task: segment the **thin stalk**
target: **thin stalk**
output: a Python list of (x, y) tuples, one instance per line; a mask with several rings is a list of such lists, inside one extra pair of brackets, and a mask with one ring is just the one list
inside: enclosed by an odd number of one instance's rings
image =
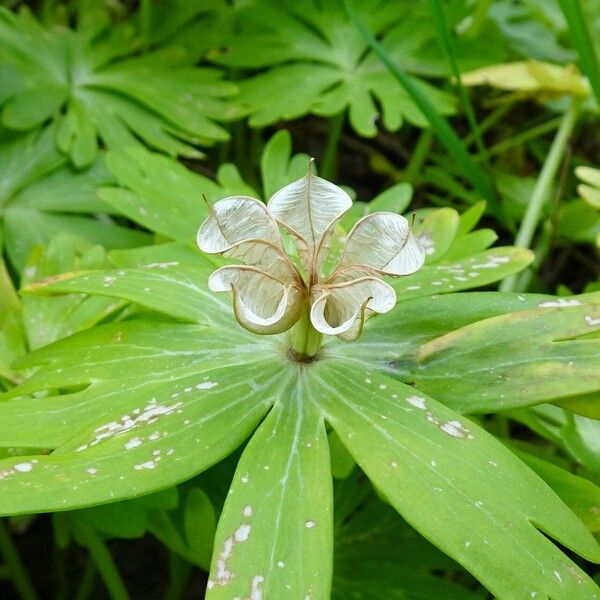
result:
[(3, 519), (0, 519), (0, 554), (7, 566), (14, 585), (20, 597), (24, 600), (37, 600), (37, 595), (27, 572), (16, 547), (12, 539)]
[(232, 133), (233, 158), (235, 163), (239, 168), (244, 179), (246, 179), (251, 176), (252, 168), (248, 160), (248, 145), (247, 130), (244, 122), (240, 120), (232, 123)]
[(170, 575), (169, 580), (168, 587), (164, 596), (164, 600), (180, 600), (184, 592), (192, 570), (192, 565), (177, 554), (172, 552), (170, 553), (169, 571)]
[[(578, 118), (581, 108), (581, 100), (573, 99), (562, 119), (561, 124), (552, 143), (537, 181), (515, 240), (515, 246), (529, 248), (540, 219), (544, 205), (547, 201), (554, 180), (558, 171), (570, 137)], [(517, 283), (517, 277), (513, 275), (502, 281), (499, 291), (514, 291)]]
[(76, 525), (80, 539), (87, 548), (89, 553), (97, 568), (99, 573), (105, 584), (110, 596), (114, 600), (130, 600), (129, 595), (119, 572), (106, 545), (97, 532), (92, 528), (78, 521), (77, 520)]
[(544, 262), (552, 246), (553, 232), (553, 228), (550, 220), (546, 220), (539, 236), (533, 249), (535, 255), (535, 259), (531, 266), (517, 275), (517, 280), (514, 291), (519, 292), (527, 290), (535, 272)]
[[(492, 127), (504, 117), (512, 108), (514, 103), (510, 102), (507, 102), (495, 108), (488, 116), (483, 119), (479, 125), (479, 129), (482, 134)], [(462, 138), (463, 143), (467, 146), (471, 145), (474, 141), (473, 132), (469, 132), (466, 136)]]
[(487, 17), (487, 14), (492, 3), (492, 0), (478, 0), (469, 25), (464, 34), (465, 36), (473, 38), (478, 36), (484, 24)]
[(339, 143), (345, 119), (345, 110), (329, 118), (329, 124), (328, 133), (321, 163), (321, 173), (323, 178), (330, 180), (335, 179), (337, 172), (338, 153), (339, 149)]
[(441, 0), (430, 0), (430, 5), (438, 32), (438, 39), (448, 59), (456, 84), (456, 88), (468, 123), (476, 144), (479, 153), (487, 164), (487, 154), (481, 133), (470, 98), (461, 80), (461, 75), (456, 56), (456, 52), (454, 44), (448, 25), (443, 5)]
[(140, 10), (139, 15), (140, 21), (141, 37), (144, 51), (149, 48), (151, 39), (151, 32), (152, 10), (151, 0), (140, 0)]
[(320, 346), (322, 338), (322, 334), (315, 330), (310, 319), (310, 307), (308, 306), (304, 309), (301, 317), (292, 330), (292, 350), (299, 361), (306, 361), (315, 356)]
[(261, 156), (264, 145), (263, 132), (263, 128), (249, 128), (248, 131), (249, 138), (248, 143), (248, 154), (246, 158), (246, 162), (248, 166), (247, 174), (245, 180), (255, 189), (260, 189), (261, 185), (260, 177), (259, 173), (260, 169)]
[(68, 588), (69, 588), (66, 570), (67, 560), (67, 552), (63, 547), (55, 543), (53, 546), (53, 551), (54, 577), (55, 580), (53, 592), (53, 600), (66, 600), (69, 596)]
[(512, 147), (520, 145), (532, 139), (534, 139), (552, 131), (559, 127), (564, 117), (557, 117), (535, 126), (514, 136), (509, 139), (503, 140), (489, 148), (488, 153), (489, 155), (493, 155), (501, 153), (511, 148)]
[(433, 132), (429, 129), (423, 129), (418, 139), (413, 152), (404, 172), (403, 180), (414, 185), (429, 153), (430, 152), (433, 140)]
[(88, 558), (82, 578), (80, 582), (79, 587), (73, 600), (87, 600), (92, 592), (97, 572), (96, 566), (92, 560)]

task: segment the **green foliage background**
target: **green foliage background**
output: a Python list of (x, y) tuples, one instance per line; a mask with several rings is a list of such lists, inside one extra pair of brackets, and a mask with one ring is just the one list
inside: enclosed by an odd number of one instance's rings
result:
[[(61, 598), (191, 597), (191, 581), (200, 581), (208, 599), (534, 598), (597, 599), (600, 519), (600, 323), (598, 175), (600, 5), (595, 1), (302, 1), (143, 0), (139, 2), (3, 2), (0, 11), (0, 509), (0, 587), (25, 599), (44, 598), (46, 584)], [(327, 338), (315, 362), (301, 365), (288, 358), (289, 336), (257, 336), (239, 328), (227, 300), (208, 291), (207, 278), (224, 260), (200, 253), (193, 241), (210, 203), (235, 193), (264, 199), (305, 173), (309, 155), (316, 156), (321, 175), (347, 187), (356, 201), (335, 233), (341, 240), (362, 215), (381, 210), (414, 215), (414, 230), (428, 251), (424, 268), (392, 282), (399, 300), (394, 311), (370, 320), (356, 343)], [(543, 81), (534, 89), (465, 86), (460, 76), (469, 70), (526, 60), (578, 65), (590, 92), (583, 98)], [(138, 539), (149, 533), (169, 552), (165, 589), (133, 592), (135, 582), (122, 578), (111, 552), (115, 538)], [(51, 513), (54, 548), (63, 558), (80, 546), (87, 565), (68, 579), (64, 558), (48, 585), (20, 554), (19, 543), (42, 519), (37, 513)]]

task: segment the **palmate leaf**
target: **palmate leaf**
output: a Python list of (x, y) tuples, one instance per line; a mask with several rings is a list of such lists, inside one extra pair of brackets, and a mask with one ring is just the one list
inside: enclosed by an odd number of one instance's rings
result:
[(53, 127), (43, 131), (17, 135), (4, 132), (0, 144), (0, 218), (4, 231), (4, 242), (0, 249), (5, 250), (13, 266), (21, 272), (34, 246), (47, 244), (57, 234), (67, 232), (95, 243), (99, 243), (108, 248), (126, 248), (148, 243), (150, 238), (147, 234), (87, 217), (99, 212), (114, 213), (109, 205), (99, 201), (96, 195), (96, 187), (112, 182), (113, 178), (100, 158), (91, 168), (80, 172), (66, 164), (66, 159), (55, 148)]
[[(91, 329), (35, 351), (14, 366), (38, 371), (0, 400), (0, 444), (57, 448), (50, 454), (4, 459), (0, 462), (0, 510), (3, 514), (76, 508), (138, 496), (186, 480), (227, 456), (260, 426), (243, 453), (218, 528), (212, 562), (210, 598), (266, 594), (283, 598), (292, 589), (319, 599), (327, 597), (332, 575), (328, 566), (332, 540), (331, 491), (328, 450), (324, 443), (324, 423), (332, 425), (363, 470), (407, 521), (476, 576), (500, 598), (532, 597), (593, 598), (597, 592), (592, 582), (535, 527), (590, 559), (599, 560), (597, 548), (582, 524), (515, 455), (478, 426), (448, 407), (397, 380), (412, 381), (418, 350), (458, 327), (486, 327), (507, 312), (518, 318), (550, 316), (555, 309), (538, 305), (558, 301), (544, 296), (483, 293), (405, 298), (393, 313), (367, 323), (361, 341), (351, 345), (329, 339), (317, 361), (302, 365), (289, 360), (286, 336), (253, 336), (234, 323), (228, 304), (205, 292), (212, 263), (182, 243), (114, 253), (116, 270), (71, 274), (36, 290), (90, 293), (126, 299), (186, 323), (138, 318)], [(488, 270), (500, 279), (507, 264), (521, 265), (520, 254), (507, 254), (509, 262)], [(531, 357), (539, 351), (536, 341), (529, 335)]]
[[(240, 33), (229, 42), (221, 56), (215, 55), (215, 60), (231, 66), (244, 68), (269, 67), (266, 71), (240, 82), (241, 99), (251, 111), (250, 125), (263, 126), (283, 118), (289, 120), (309, 113), (330, 116), (348, 109), (350, 123), (360, 135), (375, 136), (378, 113), (376, 102), (381, 103), (384, 126), (392, 131), (398, 129), (404, 119), (423, 127), (427, 122), (406, 92), (385, 69), (347, 18), (342, 3), (335, 0), (325, 3), (311, 1), (300, 6), (288, 1), (276, 4), (264, 1), (256, 1), (239, 13)], [(414, 56), (425, 47), (435, 47), (435, 33), (425, 19), (414, 18), (412, 7), (386, 4), (370, 0), (355, 5), (362, 17), (375, 34), (384, 35), (384, 43), (394, 58), (400, 57), (400, 65), (415, 66)], [(454, 111), (454, 98), (422, 80), (415, 78), (416, 83), (440, 113), (448, 114)], [(403, 27), (402, 34), (395, 36), (394, 27)], [(285, 95), (280, 94), (282, 89), (289, 90)], [(418, 68), (408, 69), (418, 73)], [(412, 24), (406, 27), (406, 19)]]
[(232, 27), (232, 7), (224, 0), (171, 0), (167, 2), (154, 3), (151, 7), (149, 23), (145, 25), (143, 8), (138, 11), (137, 16), (139, 23), (139, 28), (144, 41), (154, 47), (168, 45), (185, 48), (186, 54), (186, 62), (190, 64), (196, 64), (207, 51), (223, 45), (230, 36)]
[[(593, 559), (594, 544), (567, 509), (500, 444), (483, 431), (433, 400), (415, 395), (413, 389), (337, 360), (325, 359), (305, 368), (281, 361), (276, 347), (261, 353), (255, 345), (254, 360), (242, 357), (237, 368), (194, 365), (194, 375), (161, 374), (154, 386), (129, 391), (115, 372), (112, 387), (120, 387), (121, 406), (104, 396), (111, 410), (63, 444), (53, 455), (4, 460), (2, 466), (4, 495), (0, 503), (2, 512), (52, 510), (128, 497), (187, 478), (237, 445), (250, 432), (272, 401), (277, 404), (242, 457), (218, 531), (209, 596), (218, 597), (236, 590), (269, 589), (272, 595), (284, 594), (292, 586), (313, 586), (314, 597), (325, 597), (329, 576), (325, 569), (303, 568), (297, 546), (290, 548), (290, 523), (299, 522), (302, 535), (314, 533), (320, 540), (307, 555), (323, 556), (331, 517), (324, 494), (294, 495), (295, 486), (328, 485), (313, 462), (324, 440), (314, 437), (323, 425), (321, 409), (370, 476), (409, 521), (478, 576), (501, 597), (515, 597), (525, 589), (556, 593), (556, 597), (593, 597), (593, 584), (526, 520), (531, 519), (562, 542)], [(497, 493), (499, 473), (509, 486), (512, 501)], [(514, 512), (523, 498), (538, 499), (526, 512)], [(495, 486), (486, 485), (477, 461), (483, 461)], [(245, 409), (250, 411), (242, 439), (237, 424)], [(473, 539), (465, 538), (464, 522), (473, 522)], [(382, 462), (376, 453), (393, 451), (395, 458)], [(359, 453), (351, 439), (369, 438)], [(253, 537), (273, 540), (273, 544), (254, 546)], [(494, 564), (482, 575), (482, 555)], [(401, 475), (405, 468), (412, 474), (411, 487)], [(406, 496), (407, 487), (420, 499), (416, 503)], [(381, 429), (394, 426), (401, 430), (384, 435)], [(275, 502), (261, 503), (266, 494), (274, 494)], [(542, 574), (555, 571), (556, 585)], [(22, 489), (29, 497), (15, 506)], [(65, 496), (66, 487), (76, 488), (77, 494)], [(395, 491), (387, 479), (392, 479), (402, 492)], [(561, 596), (553, 587), (561, 585), (565, 591)], [(321, 469), (330, 462), (321, 456)], [(147, 373), (147, 365), (140, 364), (141, 371)], [(273, 556), (276, 547), (283, 557)], [(293, 508), (301, 498), (300, 510)], [(135, 471), (146, 471), (146, 478)]]
[(184, 50), (154, 50), (145, 55), (127, 58), (139, 49), (140, 43), (129, 23), (109, 27), (81, 27), (76, 31), (61, 28), (45, 29), (26, 10), (16, 15), (3, 8), (0, 14), (0, 53), (5, 68), (0, 72), (1, 87), (9, 89), (0, 99), (2, 122), (9, 128), (23, 130), (40, 127), (51, 118), (57, 120), (56, 141), (62, 151), (69, 154), (76, 167), (90, 166), (97, 156), (97, 138), (110, 148), (139, 144), (139, 140), (168, 154), (197, 157), (202, 155), (195, 146), (227, 139), (227, 132), (213, 121), (235, 118), (240, 113), (227, 99), (237, 91), (233, 84), (223, 81), (221, 71), (215, 68), (196, 68), (187, 64)]

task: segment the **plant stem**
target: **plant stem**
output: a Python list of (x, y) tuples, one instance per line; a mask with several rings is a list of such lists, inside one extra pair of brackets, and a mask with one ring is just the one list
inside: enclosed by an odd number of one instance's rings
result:
[[(515, 246), (529, 248), (538, 224), (539, 219), (550, 192), (551, 187), (555, 178), (572, 132), (580, 112), (581, 106), (581, 100), (573, 99), (564, 115), (546, 158), (519, 229), (515, 241)], [(516, 290), (517, 277), (513, 275), (502, 281), (499, 291), (512, 291)]]
[(407, 182), (414, 185), (429, 153), (433, 140), (433, 134), (431, 129), (423, 129), (419, 137), (409, 162), (404, 172), (403, 181)]
[(0, 519), (0, 552), (8, 568), (14, 585), (20, 597), (24, 600), (37, 600), (36, 593), (14, 543), (6, 527), (4, 519)]
[(75, 524), (81, 541), (87, 548), (105, 584), (110, 595), (113, 600), (130, 600), (127, 590), (115, 564), (104, 542), (95, 530), (82, 522), (76, 520)]
[(320, 346), (322, 338), (322, 334), (317, 331), (312, 325), (309, 312), (311, 307), (307, 306), (304, 310), (301, 317), (292, 330), (292, 349), (294, 353), (300, 361), (310, 359), (315, 356)]
[[(479, 123), (479, 129), (482, 135), (483, 134), (503, 118), (513, 107), (513, 102), (507, 102), (497, 107)], [(472, 131), (469, 132), (462, 140), (466, 147), (471, 145), (474, 141), (474, 136)]]
[(543, 135), (559, 127), (563, 119), (561, 116), (547, 121), (522, 132), (515, 136), (497, 143), (487, 150), (489, 155), (493, 155), (501, 153), (512, 147), (519, 145)]
[(487, 17), (487, 14), (492, 3), (492, 0), (480, 0), (476, 5), (471, 21), (467, 29), (464, 33), (465, 36), (472, 38), (477, 37), (480, 32)]
[(152, 13), (152, 8), (150, 0), (140, 0), (140, 25), (143, 48), (146, 52), (150, 46)]
[(550, 250), (553, 237), (553, 228), (550, 219), (544, 222), (541, 232), (533, 249), (535, 254), (535, 259), (530, 268), (526, 269), (517, 275), (517, 280), (514, 291), (519, 292), (526, 291), (533, 277), (534, 270), (536, 270), (542, 265)]
[(187, 583), (192, 570), (192, 565), (177, 554), (172, 551), (170, 555), (169, 570), (170, 574), (168, 587), (164, 596), (164, 600), (179, 600), (184, 592)]
[(92, 560), (88, 558), (82, 578), (74, 600), (87, 600), (92, 591), (97, 572), (96, 566)]
[(320, 170), (323, 178), (330, 180), (335, 179), (337, 172), (337, 167), (339, 143), (345, 119), (345, 111), (340, 111), (339, 113), (330, 117), (329, 122), (328, 134), (323, 154)]
[(248, 157), (247, 159), (250, 169), (248, 174), (246, 180), (255, 190), (261, 190), (260, 166), (262, 153), (264, 147), (263, 128), (254, 127), (249, 129)]

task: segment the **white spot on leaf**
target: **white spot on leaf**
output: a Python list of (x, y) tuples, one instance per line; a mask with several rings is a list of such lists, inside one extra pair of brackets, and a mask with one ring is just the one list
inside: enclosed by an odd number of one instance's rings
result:
[(582, 303), (578, 300), (574, 299), (568, 300), (563, 298), (559, 298), (561, 299), (549, 301), (545, 301), (539, 304), (538, 303), (538, 307), (566, 307), (577, 306)]
[(33, 467), (32, 463), (28, 462), (23, 462), (25, 463), (19, 463), (14, 465), (14, 469), (19, 472), (23, 473), (31, 471)]
[(252, 527), (248, 524), (243, 524), (238, 527), (234, 533), (234, 540), (237, 542), (243, 542), (247, 541)]
[(261, 586), (264, 581), (264, 577), (260, 575), (256, 575), (258, 576), (253, 577), (251, 585), (251, 591), (250, 600), (263, 600), (263, 594), (261, 588)]
[(207, 381), (198, 384), (195, 386), (197, 390), (211, 389), (218, 385), (218, 383), (216, 382)]
[(413, 406), (414, 406), (420, 409), (425, 410), (426, 408), (426, 403), (424, 398), (414, 395), (406, 398), (406, 401)]

